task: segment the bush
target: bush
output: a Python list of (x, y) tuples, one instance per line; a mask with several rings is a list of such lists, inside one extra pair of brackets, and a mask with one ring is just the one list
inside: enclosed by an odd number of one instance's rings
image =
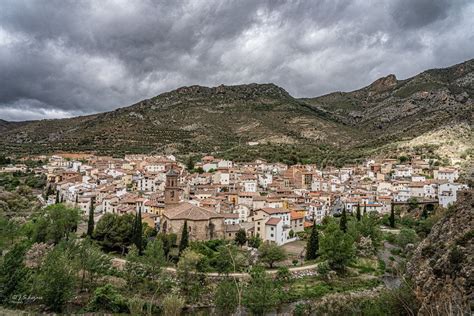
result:
[(291, 274), (288, 267), (279, 267), (277, 271), (276, 278), (279, 281), (284, 281), (286, 282), (290, 280), (291, 278)]
[(317, 271), (320, 275), (325, 276), (331, 271), (331, 269), (328, 263), (329, 262), (323, 262), (319, 264), (317, 268)]
[(94, 294), (88, 306), (88, 311), (97, 312), (99, 311), (104, 312), (112, 312), (117, 313), (128, 312), (127, 302), (123, 296), (119, 294), (117, 290), (110, 284), (106, 284), (105, 286), (99, 287), (94, 291)]
[(397, 237), (397, 244), (403, 249), (405, 249), (406, 245), (411, 243), (412, 244), (416, 243), (418, 241), (418, 237), (416, 233), (413, 229), (404, 228), (400, 230), (400, 232)]
[(185, 299), (180, 296), (176, 294), (169, 294), (163, 299), (162, 306), (164, 315), (171, 316), (179, 316), (185, 304)]

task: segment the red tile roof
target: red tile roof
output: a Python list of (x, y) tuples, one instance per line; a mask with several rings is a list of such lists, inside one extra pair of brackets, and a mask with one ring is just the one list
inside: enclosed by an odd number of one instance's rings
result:
[(281, 220), (281, 218), (275, 217), (271, 217), (266, 223), (266, 225), (276, 226)]

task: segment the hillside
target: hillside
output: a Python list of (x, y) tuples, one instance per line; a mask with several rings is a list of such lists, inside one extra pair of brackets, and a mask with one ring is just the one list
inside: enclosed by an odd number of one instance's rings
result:
[(367, 87), (351, 92), (337, 92), (315, 98), (301, 99), (313, 107), (324, 112), (333, 119), (342, 123), (359, 128), (372, 134), (374, 144), (389, 142), (394, 140), (409, 139), (443, 126), (451, 124), (467, 123), (471, 126), (473, 117), (474, 75), (474, 59), (448, 68), (429, 70), (406, 80), (399, 80), (392, 74), (377, 80)]
[(407, 269), (410, 277), (414, 282), (414, 291), (421, 303), (420, 315), (468, 315), (474, 303), (474, 298), (472, 294), (474, 269), (472, 263), (474, 259), (474, 210), (474, 195), (472, 190), (460, 193), (459, 200), (453, 208), (448, 211), (445, 217), (435, 224), (430, 233), (418, 246), (408, 264)]
[(59, 151), (93, 151), (110, 154), (161, 152), (170, 152), (180, 154), (211, 152), (235, 158), (250, 159), (259, 156), (269, 159), (283, 160), (293, 156), (293, 161), (313, 161), (332, 160), (343, 154), (355, 158), (361, 157), (371, 150), (396, 141), (406, 141), (451, 124), (472, 124), (474, 61), (470, 61), (444, 69), (429, 70), (407, 80), (398, 80), (392, 75), (379, 79), (369, 86), (353, 92), (338, 92), (315, 98), (297, 99), (288, 94), (285, 90), (273, 84), (252, 84), (232, 86), (220, 86), (211, 88), (199, 86), (183, 87), (114, 111), (76, 118), (13, 123), (2, 121), (0, 125), (0, 144), (6, 153), (41, 153)]
[(167, 150), (173, 152), (199, 152), (220, 151), (251, 142), (282, 144), (313, 143), (320, 142), (336, 146), (354, 143), (350, 136), (352, 129), (327, 119), (316, 110), (293, 98), (285, 90), (272, 84), (250, 84), (235, 86), (222, 86), (211, 88), (198, 86), (184, 87), (138, 103), (128, 107), (105, 113), (68, 119), (35, 121), (3, 132), (2, 142), (9, 151), (68, 150), (98, 150), (111, 153), (130, 152), (146, 152)]

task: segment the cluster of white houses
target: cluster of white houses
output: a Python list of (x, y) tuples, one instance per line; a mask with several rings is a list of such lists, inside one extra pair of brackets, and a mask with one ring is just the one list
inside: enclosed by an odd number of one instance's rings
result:
[[(75, 205), (87, 213), (93, 203), (97, 218), (106, 213), (123, 214), (141, 212), (144, 222), (162, 232), (180, 234), (186, 221), (191, 239), (202, 240), (217, 238), (234, 238), (238, 229), (244, 229), (249, 236), (258, 236), (264, 240), (281, 245), (293, 240), (298, 232), (345, 207), (347, 211), (352, 211), (358, 206), (369, 211), (388, 213), (392, 203), (405, 203), (415, 198), (419, 201), (431, 201), (445, 207), (455, 202), (457, 191), (467, 186), (457, 183), (459, 175), (455, 167), (432, 167), (427, 161), (417, 158), (403, 164), (394, 159), (370, 160), (362, 165), (320, 169), (315, 165), (296, 165), (290, 166), (280, 163), (271, 163), (261, 160), (248, 163), (238, 163), (206, 156), (197, 163), (192, 173), (172, 156), (127, 155), (122, 159), (89, 155), (57, 155), (48, 157), (48, 163), (40, 170), (47, 175), (49, 184), (56, 189), (62, 202)], [(50, 195), (47, 203), (55, 203), (56, 195)]]

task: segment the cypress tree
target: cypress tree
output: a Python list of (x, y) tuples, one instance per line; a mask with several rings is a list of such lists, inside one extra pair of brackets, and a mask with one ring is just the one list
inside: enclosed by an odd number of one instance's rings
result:
[(357, 203), (356, 215), (357, 221), (360, 221), (361, 219), (360, 205), (358, 204)]
[(318, 257), (319, 247), (319, 239), (318, 232), (316, 226), (316, 224), (313, 220), (313, 225), (310, 236), (307, 242), (306, 253), (306, 260), (313, 260), (317, 258)]
[(183, 227), (183, 229), (180, 243), (179, 248), (179, 253), (181, 254), (188, 246), (189, 241), (189, 237), (187, 221), (185, 221)]
[(60, 203), (59, 198), (59, 191), (56, 191), (56, 195), (55, 204), (59, 204)]
[(92, 236), (94, 229), (94, 207), (95, 199), (93, 198), (91, 198), (90, 203), (89, 213), (87, 229), (87, 236), (92, 237)]
[(347, 221), (346, 210), (344, 206), (342, 213), (342, 215), (340, 221), (340, 228), (345, 234), (347, 231)]
[(363, 216), (365, 216), (367, 213), (367, 203), (364, 204)]
[(142, 224), (141, 209), (140, 207), (138, 211), (136, 214), (133, 236), (133, 241), (138, 250), (138, 254), (142, 256), (143, 250), (143, 229)]
[(392, 202), (391, 206), (391, 210), (389, 219), (389, 223), (391, 228), (395, 228), (395, 215), (394, 206)]

